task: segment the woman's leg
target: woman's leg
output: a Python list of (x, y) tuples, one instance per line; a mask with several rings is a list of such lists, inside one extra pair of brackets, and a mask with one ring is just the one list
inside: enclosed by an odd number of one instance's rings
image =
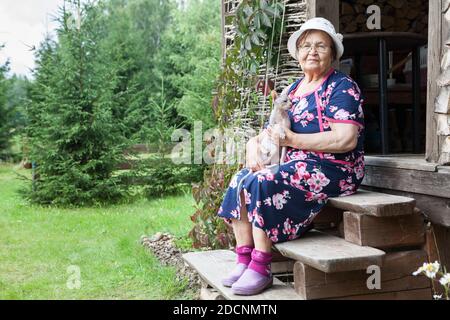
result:
[(249, 223), (245, 228), (250, 228), (250, 233), (252, 236), (255, 247), (252, 251), (251, 256), (251, 260), (246, 270), (242, 274), (237, 281), (232, 284), (232, 293), (240, 295), (254, 295), (271, 286), (273, 282), (273, 279), (270, 266), (272, 259), (271, 247), (272, 243), (263, 230), (253, 226)]
[(271, 251), (272, 245), (272, 241), (268, 238), (267, 234), (261, 229), (254, 226), (252, 232), (253, 236), (254, 244), (256, 250), (268, 253), (272, 252)]
[(232, 219), (232, 225), (236, 241), (236, 247), (235, 251), (237, 255), (237, 263), (234, 269), (226, 276), (222, 280), (222, 284), (227, 287), (230, 287), (240, 278), (247, 268), (251, 261), (251, 255), (253, 251), (254, 246), (253, 242), (252, 229), (252, 224), (248, 221), (247, 212), (244, 199), (243, 192), (240, 193), (241, 201), (242, 205), (241, 210), (240, 219)]
[(240, 220), (234, 219), (232, 220), (232, 224), (233, 230), (236, 240), (236, 247), (247, 246), (254, 247), (254, 240), (252, 232), (252, 224), (248, 220), (247, 214), (247, 210), (245, 204), (245, 200), (244, 195), (242, 190), (240, 195), (241, 199), (241, 205), (242, 203), (240, 214)]

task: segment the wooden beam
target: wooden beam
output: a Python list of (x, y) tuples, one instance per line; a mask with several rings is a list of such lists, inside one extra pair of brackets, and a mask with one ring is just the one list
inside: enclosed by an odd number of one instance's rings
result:
[(436, 80), (440, 74), (441, 56), (443, 39), (442, 38), (442, 0), (429, 1), (429, 19), (428, 52), (428, 67), (427, 100), (426, 133), (426, 160), (432, 162), (438, 162), (439, 158), (439, 140), (437, 134), (436, 135), (437, 126), (435, 114), (435, 101), (438, 95), (438, 88)]
[(326, 273), (330, 273), (357, 270), (364, 270), (371, 265), (382, 265), (382, 259), (385, 253), (378, 249), (367, 247), (362, 247), (348, 242), (343, 239), (336, 237), (314, 230), (310, 231), (301, 238), (296, 240), (275, 244), (276, 248), (285, 256), (295, 260), (299, 261), (319, 270)]
[(425, 226), (423, 217), (418, 213), (406, 216), (390, 217), (375, 217), (352, 212), (344, 212), (344, 230), (345, 240), (361, 246), (368, 246), (383, 249), (403, 247), (419, 246), (423, 244), (425, 240)]
[(441, 172), (432, 172), (394, 168), (369, 166), (365, 166), (366, 173), (362, 185), (365, 186), (376, 187), (386, 189), (396, 190), (429, 195), (439, 197), (450, 198), (450, 192), (449, 188), (450, 182), (450, 174)]
[(415, 200), (411, 198), (402, 197), (386, 194), (361, 190), (358, 190), (358, 192), (350, 196), (329, 198), (328, 205), (337, 208), (347, 211), (357, 212), (379, 217), (395, 216), (399, 216), (412, 214), (415, 206)]
[[(332, 23), (335, 28), (336, 32), (339, 32), (340, 22), (339, 24), (340, 19), (339, 15), (340, 9), (340, 0), (306, 0), (307, 20), (316, 17), (322, 17), (328, 19)], [(334, 61), (332, 65), (335, 69), (339, 69), (339, 61)]]
[(225, 5), (224, 0), (222, 0), (221, 3), (221, 28), (222, 32), (221, 33), (222, 37), (221, 46), (222, 57), (222, 61), (223, 63), (226, 57), (226, 48), (225, 29)]
[(401, 156), (365, 156), (365, 162), (366, 166), (377, 166), (395, 168), (408, 169), (426, 171), (435, 172), (437, 170), (438, 163), (431, 163), (426, 161), (423, 157), (423, 155), (417, 155), (409, 156), (403, 155)]
[(339, 32), (339, 11), (340, 13), (339, 6), (339, 0), (307, 0), (307, 15), (308, 19), (315, 17), (322, 17), (328, 19), (334, 26), (337, 32)]
[(418, 289), (429, 289), (431, 285), (430, 281), (425, 277), (416, 277), (411, 274), (427, 260), (427, 255), (425, 251), (421, 250), (413, 250), (386, 254), (383, 265), (380, 269), (381, 283), (380, 289), (369, 289), (367, 285), (367, 280), (371, 275), (364, 270), (348, 272), (326, 273), (320, 271), (300, 262), (296, 262), (294, 266), (294, 288), (300, 297), (307, 300), (346, 297), (354, 295), (377, 294), (385, 292), (391, 292)]

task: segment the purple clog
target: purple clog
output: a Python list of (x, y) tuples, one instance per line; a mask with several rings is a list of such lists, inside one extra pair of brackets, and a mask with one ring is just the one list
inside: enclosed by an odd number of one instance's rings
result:
[(233, 294), (238, 295), (246, 295), (246, 296), (259, 294), (267, 288), (271, 287), (273, 283), (273, 275), (265, 276), (251, 269), (247, 268), (240, 278), (231, 286)]
[(226, 277), (222, 279), (222, 285), (226, 287), (230, 287), (240, 278), (247, 268), (248, 267), (247, 265), (242, 263), (238, 263), (232, 271)]

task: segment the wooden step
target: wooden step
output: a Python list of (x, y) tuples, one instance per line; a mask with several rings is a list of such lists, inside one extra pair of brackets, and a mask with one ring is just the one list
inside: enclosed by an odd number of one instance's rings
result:
[(294, 279), (296, 292), (303, 298), (309, 300), (316, 299), (340, 298), (345, 297), (352, 298), (353, 296), (376, 295), (395, 292), (414, 290), (423, 289), (427, 290), (424, 298), (431, 299), (430, 280), (423, 276), (413, 276), (412, 273), (427, 260), (427, 255), (425, 251), (419, 250), (396, 252), (386, 254), (383, 260), (383, 266), (379, 270), (379, 278), (380, 284), (379, 288), (369, 289), (367, 285), (368, 280), (374, 273), (373, 269), (369, 274), (364, 270), (333, 273), (331, 274), (323, 272), (297, 261), (294, 268)]
[(358, 213), (348, 212), (344, 212), (344, 236), (346, 241), (362, 246), (367, 246), (382, 249), (418, 246), (422, 245), (425, 241), (425, 225), (423, 216), (419, 213), (415, 213), (412, 215), (388, 217), (376, 217)]
[(415, 205), (415, 199), (370, 191), (363, 190), (359, 190), (354, 194), (349, 196), (330, 198), (327, 205), (330, 206), (347, 211), (362, 213), (379, 217), (397, 216), (413, 214)]
[(183, 254), (183, 258), (193, 269), (197, 271), (201, 278), (208, 284), (219, 292), (225, 299), (232, 300), (301, 300), (300, 296), (297, 294), (292, 286), (285, 284), (274, 277), (274, 285), (260, 294), (252, 296), (241, 296), (235, 295), (231, 292), (231, 288), (224, 287), (221, 283), (222, 278), (236, 266), (236, 256), (234, 252), (227, 250), (214, 250), (212, 251), (191, 252)]
[(299, 239), (274, 245), (276, 249), (285, 256), (298, 261), (324, 272), (329, 273), (358, 270), (363, 270), (372, 265), (382, 266), (383, 257), (386, 253), (376, 248), (359, 246), (348, 242), (341, 238), (337, 237), (315, 230), (311, 230)]

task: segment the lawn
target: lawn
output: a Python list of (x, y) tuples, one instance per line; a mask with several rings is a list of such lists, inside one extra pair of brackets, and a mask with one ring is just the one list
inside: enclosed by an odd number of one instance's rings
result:
[[(151, 235), (159, 231), (168, 232), (178, 237), (185, 237), (192, 226), (189, 217), (194, 212), (192, 195), (188, 194), (150, 201), (143, 199), (133, 203), (102, 208), (65, 209), (30, 206), (16, 192), (24, 182), (13, 172), (29, 175), (29, 171), (16, 169), (11, 165), (0, 165), (0, 299), (192, 299), (195, 293), (187, 287), (187, 282), (180, 283), (175, 281), (176, 269), (169, 267), (162, 267), (157, 259), (139, 244), (140, 235)], [(80, 271), (80, 288), (73, 288), (74, 268)]]

